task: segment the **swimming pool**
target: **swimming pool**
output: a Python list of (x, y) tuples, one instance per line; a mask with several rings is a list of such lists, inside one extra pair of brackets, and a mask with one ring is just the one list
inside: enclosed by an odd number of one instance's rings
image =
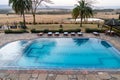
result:
[(0, 69), (76, 69), (74, 70), (81, 69), (103, 69), (120, 69), (120, 52), (116, 49), (108, 42), (100, 39), (92, 38), (39, 38), (41, 39), (27, 40), (22, 40), (9, 43), (2, 47), (1, 46), (0, 53)]

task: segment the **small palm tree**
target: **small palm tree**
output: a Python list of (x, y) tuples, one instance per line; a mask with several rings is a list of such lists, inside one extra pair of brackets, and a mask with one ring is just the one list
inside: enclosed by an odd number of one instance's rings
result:
[(92, 16), (93, 16), (93, 11), (90, 5), (90, 3), (89, 3), (85, 0), (80, 0), (79, 2), (78, 0), (78, 5), (73, 9), (72, 13), (72, 17), (75, 19), (77, 19), (79, 16), (81, 20), (80, 24), (80, 27), (82, 27), (82, 23), (83, 19), (88, 18)]
[(9, 0), (9, 5), (12, 5), (12, 9), (14, 10), (16, 14), (19, 14), (23, 16), (24, 27), (25, 26), (26, 26), (25, 13), (25, 12), (30, 11), (31, 7), (31, 0)]

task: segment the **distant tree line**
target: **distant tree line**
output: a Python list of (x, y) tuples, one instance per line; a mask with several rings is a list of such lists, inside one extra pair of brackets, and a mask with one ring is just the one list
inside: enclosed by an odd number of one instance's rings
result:
[(6, 14), (10, 12), (10, 10), (8, 9), (0, 9), (0, 14)]
[(94, 12), (110, 12), (114, 11), (114, 9), (95, 9)]

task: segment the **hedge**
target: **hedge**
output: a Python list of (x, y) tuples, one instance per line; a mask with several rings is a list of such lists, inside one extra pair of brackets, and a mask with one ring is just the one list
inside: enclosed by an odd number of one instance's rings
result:
[(47, 29), (43, 30), (39, 30), (33, 29), (32, 28), (31, 33), (36, 33), (45, 32), (43, 33), (54, 32), (52, 33), (58, 32), (62, 33), (65, 32), (70, 32), (68, 33), (73, 32), (80, 32), (81, 30), (81, 29), (69, 30), (65, 30), (61, 29), (57, 30), (49, 30)]
[(86, 33), (90, 33), (95, 32), (104, 33), (105, 31), (105, 29), (96, 29), (86, 28), (85, 31)]
[(5, 30), (5, 32), (4, 30), (5, 34), (9, 34), (16, 33), (16, 34), (23, 33), (27, 33), (27, 31), (25, 30), (19, 30), (15, 31), (11, 30)]

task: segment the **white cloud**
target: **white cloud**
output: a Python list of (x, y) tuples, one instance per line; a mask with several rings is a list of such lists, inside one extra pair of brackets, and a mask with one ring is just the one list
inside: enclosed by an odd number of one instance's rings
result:
[(120, 0), (97, 0), (97, 3), (94, 5), (103, 6), (119, 6), (120, 4)]
[(3, 4), (8, 4), (8, 0), (0, 0), (0, 4), (2, 5)]

